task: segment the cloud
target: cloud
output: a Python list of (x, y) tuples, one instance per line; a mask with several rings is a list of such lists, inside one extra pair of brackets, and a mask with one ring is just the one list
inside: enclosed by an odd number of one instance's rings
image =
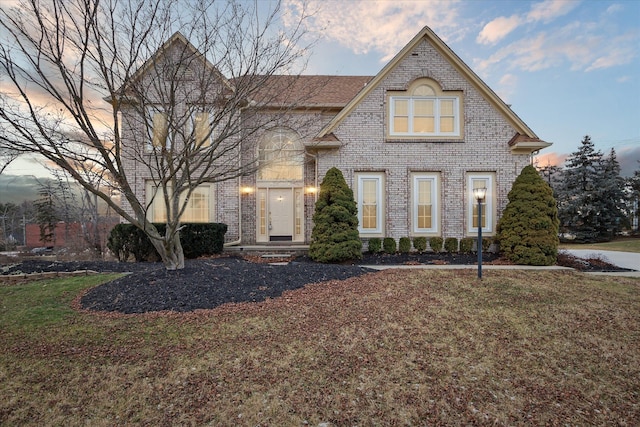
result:
[(547, 23), (561, 16), (565, 15), (579, 5), (579, 1), (557, 0), (547, 0), (533, 5), (532, 6), (530, 11), (527, 15), (527, 21), (533, 22), (542, 21)]
[(499, 80), (498, 85), (496, 90), (500, 97), (506, 102), (515, 92), (518, 81), (518, 77), (513, 74), (506, 74)]
[(619, 162), (621, 170), (621, 175), (629, 177), (634, 175), (634, 171), (640, 170), (640, 146), (626, 146), (616, 150), (616, 157)]
[(485, 25), (479, 34), (476, 39), (477, 43), (482, 44), (494, 44), (501, 40), (516, 29), (519, 26), (526, 23), (534, 23), (540, 21), (546, 23), (550, 22), (559, 17), (565, 15), (575, 8), (579, 3), (578, 1), (556, 0), (547, 0), (532, 5), (531, 10), (526, 14), (521, 16), (517, 15), (513, 15), (509, 17), (502, 16), (494, 19)]
[(535, 157), (535, 162), (537, 167), (556, 166), (562, 167), (568, 156), (569, 155), (562, 153), (551, 152), (549, 153), (542, 154)]
[(499, 17), (491, 21), (485, 25), (477, 37), (476, 41), (481, 44), (493, 44), (502, 39), (520, 25), (522, 21), (516, 14), (510, 17)]
[(572, 71), (590, 71), (622, 65), (631, 62), (637, 54), (636, 46), (638, 38), (638, 31), (633, 31), (617, 36), (608, 33), (609, 29), (606, 25), (595, 22), (572, 22), (564, 26), (539, 32), (534, 36), (519, 39), (501, 48), (487, 58), (475, 61), (475, 65), (480, 72), (487, 72), (493, 67), (500, 64), (500, 71), (517, 69), (532, 72), (559, 66), (567, 63)]
[(387, 62), (426, 25), (433, 29), (447, 42), (461, 37), (465, 30), (460, 24), (460, 17), (458, 11), (458, 1), (443, 2), (437, 0), (414, 2), (416, 1), (382, 1), (374, 0), (332, 1), (312, 0), (305, 2), (301, 0), (288, 0), (283, 4), (293, 18), (297, 17), (305, 5), (314, 13), (307, 22), (308, 31), (330, 41), (336, 42), (358, 54), (365, 54), (375, 51), (382, 55), (381, 62)]

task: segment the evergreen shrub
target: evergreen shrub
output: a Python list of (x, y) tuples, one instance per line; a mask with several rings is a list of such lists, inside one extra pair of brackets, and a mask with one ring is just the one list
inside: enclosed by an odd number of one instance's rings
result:
[(460, 252), (464, 254), (468, 254), (471, 253), (474, 245), (474, 239), (469, 237), (465, 237), (460, 240), (460, 249), (459, 247)]
[(416, 251), (420, 253), (422, 253), (426, 251), (427, 245), (427, 238), (423, 236), (419, 236), (421, 237), (414, 237), (413, 242), (413, 246)]
[[(121, 262), (127, 261), (132, 255), (136, 262), (149, 261), (156, 261), (160, 258), (149, 238), (143, 231), (131, 224), (121, 224), (116, 225), (111, 231), (108, 237), (107, 246)], [(211, 255), (223, 252), (224, 236), (227, 230), (227, 225), (220, 223), (184, 223), (180, 232), (180, 238), (185, 258), (191, 259), (206, 255)], [(165, 234), (166, 224), (154, 224), (160, 234)]]
[(409, 253), (411, 249), (411, 241), (409, 237), (401, 237), (399, 240), (399, 244), (398, 248), (400, 253)]
[(559, 242), (558, 235), (559, 224), (558, 213), (552, 190), (549, 186), (541, 177), (533, 166), (527, 165), (522, 171), (515, 181), (508, 195), (509, 201), (498, 223), (498, 239), (501, 251), (507, 259), (517, 264), (526, 265), (552, 265), (556, 262)]
[(368, 242), (368, 252), (376, 254), (382, 250), (382, 240), (379, 238), (370, 238)]
[(431, 237), (429, 240), (429, 245), (432, 251), (438, 253), (442, 251), (443, 247), (443, 242), (444, 242), (442, 237)]
[(362, 258), (362, 242), (359, 238), (357, 212), (357, 205), (354, 199), (352, 190), (348, 187), (341, 171), (334, 167), (328, 170), (321, 184), (313, 218), (314, 226), (312, 232), (312, 241), (309, 248), (309, 256), (317, 262), (330, 263)]
[(383, 240), (383, 249), (385, 253), (390, 254), (395, 254), (397, 248), (395, 239), (390, 237), (385, 237)]
[(446, 252), (451, 253), (457, 253), (458, 251), (458, 239), (453, 237), (449, 237), (451, 238), (446, 238), (444, 242), (444, 248)]

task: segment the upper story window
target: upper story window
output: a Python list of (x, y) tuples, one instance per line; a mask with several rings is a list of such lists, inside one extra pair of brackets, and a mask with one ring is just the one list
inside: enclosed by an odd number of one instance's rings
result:
[(435, 81), (428, 79), (419, 79), (410, 86), (407, 91), (388, 91), (389, 118), (388, 136), (392, 138), (425, 139), (459, 139), (462, 134), (462, 91), (442, 91)]
[(192, 130), (190, 137), (192, 137), (196, 147), (201, 148), (209, 147), (211, 144), (212, 135), (211, 116), (210, 112), (203, 110), (198, 111), (193, 111), (191, 115), (191, 122)]
[(276, 128), (266, 132), (259, 144), (259, 162), (258, 179), (269, 181), (291, 181), (303, 179), (304, 159), (304, 148), (297, 133), (291, 130), (283, 128)]
[(147, 114), (146, 119), (149, 127), (148, 131), (150, 138), (145, 147), (147, 151), (153, 151), (160, 150), (163, 148), (171, 148), (171, 139), (169, 129), (169, 117), (166, 111), (156, 105), (146, 108)]

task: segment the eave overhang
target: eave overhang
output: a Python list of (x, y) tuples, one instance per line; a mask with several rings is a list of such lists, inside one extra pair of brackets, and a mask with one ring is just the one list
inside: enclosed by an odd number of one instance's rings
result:
[(542, 140), (538, 138), (534, 138), (518, 133), (517, 132), (511, 140), (510, 140), (508, 144), (513, 155), (514, 154), (532, 154), (543, 149), (548, 147), (553, 144)]

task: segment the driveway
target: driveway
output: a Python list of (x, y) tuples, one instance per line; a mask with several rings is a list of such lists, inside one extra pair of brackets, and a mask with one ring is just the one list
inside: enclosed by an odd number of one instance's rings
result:
[(634, 253), (615, 251), (584, 249), (571, 249), (569, 250), (562, 250), (580, 258), (589, 258), (598, 257), (610, 263), (619, 267), (636, 270), (640, 270), (640, 253)]

